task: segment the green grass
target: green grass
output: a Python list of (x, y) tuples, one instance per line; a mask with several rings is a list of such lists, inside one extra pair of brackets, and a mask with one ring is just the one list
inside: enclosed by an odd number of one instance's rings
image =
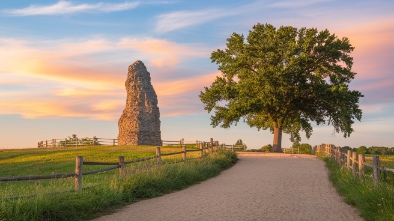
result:
[[(167, 164), (157, 167), (155, 161), (131, 165), (126, 168), (126, 177), (121, 179), (117, 170), (100, 174), (84, 176), (82, 185), (87, 188), (80, 192), (69, 192), (57, 194), (51, 193), (66, 190), (72, 190), (74, 183), (72, 178), (44, 181), (21, 181), (0, 183), (2, 197), (15, 195), (25, 195), (34, 194), (38, 192), (37, 196), (12, 200), (0, 198), (0, 220), (85, 220), (93, 218), (99, 214), (110, 211), (118, 207), (140, 199), (157, 196), (181, 189), (209, 178), (218, 174), (222, 170), (229, 167), (235, 163), (237, 159), (235, 154), (228, 151), (220, 151), (199, 159), (189, 160), (183, 163)], [(29, 150), (27, 154), (22, 151), (3, 151), (0, 163), (0, 171), (5, 171), (12, 176), (12, 171), (22, 174), (32, 175), (27, 171), (18, 171), (22, 168), (28, 168), (27, 164), (34, 167), (34, 160), (39, 165), (43, 161), (50, 166), (42, 166), (38, 169), (33, 169), (39, 174), (46, 174), (54, 170), (61, 172), (74, 172), (75, 155), (82, 155), (92, 161), (116, 161), (118, 155), (124, 155), (126, 161), (140, 157), (154, 156), (155, 147), (101, 147), (97, 149), (89, 148), (48, 150)], [(162, 153), (179, 151), (179, 148), (163, 148)], [(72, 170), (70, 171), (60, 167), (53, 168), (57, 162)], [(182, 156), (176, 156), (166, 161), (179, 161)], [(198, 152), (188, 153), (188, 157), (198, 157)], [(56, 157), (53, 161), (49, 160)]]
[[(156, 147), (150, 146), (90, 146), (86, 147), (50, 148), (11, 150), (4, 150), (0, 151), (0, 177), (36, 175), (43, 175), (69, 173), (75, 172), (75, 160), (76, 156), (83, 156), (85, 161), (113, 162), (117, 162), (119, 156), (124, 156), (126, 161), (153, 156), (155, 155)], [(49, 192), (56, 192), (73, 189), (74, 181), (72, 177), (65, 179), (29, 181), (0, 182), (0, 198), (16, 196), (23, 196), (35, 194), (45, 194)], [(109, 171), (109, 172), (84, 176), (83, 181), (83, 186), (95, 186), (108, 176), (115, 174), (117, 171)], [(168, 162), (181, 161), (182, 155), (175, 155), (162, 158), (164, 162)], [(175, 147), (161, 147), (161, 153), (178, 152), (182, 149)], [(108, 167), (108, 166), (83, 165), (83, 171), (88, 171)], [(199, 153), (194, 152), (186, 154), (190, 157), (196, 157)]]
[[(380, 159), (380, 163), (382, 167), (391, 168), (393, 168), (394, 170), (394, 156), (392, 155), (381, 155), (379, 157)], [(367, 155), (366, 156), (366, 162), (372, 164), (372, 156), (374, 156), (369, 154)]]
[(359, 210), (362, 216), (368, 221), (390, 221), (394, 220), (394, 186), (386, 182), (381, 182), (377, 185), (374, 185), (371, 176), (367, 174), (364, 178), (355, 177), (351, 173), (351, 171), (345, 168), (341, 168), (335, 161), (330, 158), (324, 158), (330, 174), (330, 178), (337, 190), (345, 199), (348, 204), (356, 206)]
[[(394, 168), (394, 156), (390, 155), (381, 155), (379, 156), (380, 160), (380, 166), (386, 168)], [(381, 169), (380, 176), (380, 180), (389, 184), (394, 185), (394, 174), (393, 172), (389, 172), (382, 170)], [(372, 164), (372, 156), (374, 155), (366, 155), (366, 163)], [(365, 169), (365, 173), (370, 176), (372, 176), (372, 168), (366, 167)]]

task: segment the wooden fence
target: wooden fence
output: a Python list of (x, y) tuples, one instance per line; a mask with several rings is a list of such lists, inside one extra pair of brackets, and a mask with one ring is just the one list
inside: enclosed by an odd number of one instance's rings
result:
[[(211, 138), (210, 142), (198, 142), (198, 149), (191, 149), (187, 150), (186, 145), (182, 145), (182, 151), (169, 153), (161, 153), (161, 146), (156, 147), (156, 155), (150, 157), (129, 161), (125, 161), (123, 156), (119, 156), (117, 162), (83, 162), (83, 156), (76, 156), (75, 172), (73, 173), (62, 174), (42, 175), (21, 176), (11, 177), (0, 177), (0, 182), (31, 180), (55, 179), (71, 177), (75, 177), (75, 191), (82, 191), (82, 177), (85, 175), (95, 174), (112, 170), (119, 169), (119, 173), (122, 178), (125, 174), (125, 166), (129, 164), (141, 162), (150, 160), (157, 159), (157, 165), (163, 165), (162, 158), (164, 156), (169, 156), (173, 155), (182, 154), (183, 162), (187, 160), (187, 152), (199, 152), (200, 159), (205, 154), (212, 153), (224, 147), (223, 145), (219, 145), (219, 141), (215, 141)], [(90, 171), (83, 172), (83, 165), (112, 165), (106, 168)]]
[(325, 148), (326, 149), (319, 153), (324, 153), (328, 156), (334, 159), (339, 165), (344, 166), (351, 169), (353, 175), (365, 176), (364, 167), (368, 167), (372, 168), (373, 174), (373, 180), (376, 185), (380, 179), (380, 172), (382, 171), (393, 172), (394, 174), (394, 169), (381, 167), (380, 164), (380, 157), (376, 155), (372, 157), (372, 164), (366, 163), (364, 154), (358, 154), (354, 151), (349, 150), (345, 153), (341, 152), (341, 147), (330, 146)]
[(117, 139), (101, 138), (94, 137), (92, 138), (75, 138), (55, 139), (41, 141), (37, 143), (38, 148), (58, 147), (85, 146), (91, 146), (110, 145), (114, 146), (118, 145), (118, 143)]

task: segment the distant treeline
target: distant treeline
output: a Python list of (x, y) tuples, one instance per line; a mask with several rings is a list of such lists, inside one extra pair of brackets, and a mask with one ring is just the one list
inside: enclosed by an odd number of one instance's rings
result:
[(352, 150), (357, 152), (358, 153), (364, 154), (383, 155), (394, 155), (394, 147), (388, 148), (390, 147), (376, 146), (367, 147), (365, 146), (361, 146), (357, 148), (352, 148), (348, 146), (343, 146), (345, 147), (341, 147), (341, 152), (345, 152), (348, 150)]

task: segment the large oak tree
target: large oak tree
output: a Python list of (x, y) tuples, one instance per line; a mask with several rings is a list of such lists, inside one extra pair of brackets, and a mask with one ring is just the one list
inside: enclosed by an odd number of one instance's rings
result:
[(211, 56), (211, 61), (217, 63), (222, 74), (217, 79), (199, 95), (208, 112), (215, 111), (211, 118), (211, 125), (227, 128), (243, 119), (251, 127), (255, 127), (259, 130), (270, 129), (274, 134), (272, 152), (282, 152), (281, 147), (282, 132), (289, 134), (292, 142), (300, 142), (300, 131), (304, 131), (308, 139), (311, 135), (313, 130), (311, 123), (332, 125), (337, 133), (342, 132), (346, 138), (353, 132), (352, 126), (354, 119), (361, 120), (362, 112), (359, 106), (359, 98), (364, 96), (358, 91), (350, 90), (348, 86), (356, 74), (352, 71), (353, 59), (350, 54), (354, 49), (347, 38), (340, 39), (334, 34), (330, 34), (329, 30), (319, 31), (313, 28), (303, 28), (299, 29), (289, 26), (283, 26), (277, 29), (269, 24), (256, 24), (250, 32), (246, 39), (242, 34), (233, 33), (227, 40), (227, 47), (223, 50), (214, 51)]

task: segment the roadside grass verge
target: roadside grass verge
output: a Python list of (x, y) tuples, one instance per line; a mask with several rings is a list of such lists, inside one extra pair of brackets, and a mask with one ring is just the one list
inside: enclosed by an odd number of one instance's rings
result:
[(119, 207), (139, 200), (158, 196), (178, 190), (200, 182), (217, 175), (223, 170), (232, 166), (237, 160), (236, 154), (229, 151), (221, 150), (208, 155), (206, 155), (202, 158), (175, 164), (167, 164), (160, 166), (155, 166), (155, 162), (129, 166), (126, 169), (126, 175), (122, 180), (116, 170), (113, 174), (107, 173), (102, 173), (107, 176), (96, 177), (97, 181), (95, 185), (80, 192), (68, 192), (57, 194), (41, 194), (37, 196), (29, 198), (21, 198), (13, 200), (0, 200), (0, 220), (87, 220), (112, 211)]
[[(85, 161), (113, 162), (117, 162), (119, 156), (124, 156), (127, 161), (154, 156), (156, 151), (156, 146), (85, 146), (83, 147), (51, 148), (40, 148), (8, 150), (0, 150), (0, 176), (4, 177), (17, 176), (42, 175), (72, 173), (75, 171), (75, 156), (83, 156)], [(74, 178), (68, 178), (66, 179), (25, 181), (9, 182), (0, 182), (0, 199), (16, 196), (26, 196), (38, 194), (44, 194), (74, 189)], [(104, 173), (93, 174), (83, 177), (83, 186), (89, 186), (98, 185), (109, 176), (113, 176), (116, 172), (115, 170)], [(177, 162), (182, 161), (182, 156), (180, 155), (166, 156), (162, 158), (164, 162)], [(109, 167), (105, 165), (83, 165), (83, 172)], [(162, 147), (162, 153), (179, 152), (181, 147)], [(192, 152), (187, 154), (187, 158), (196, 158), (200, 154), (197, 152)], [(130, 166), (140, 165), (141, 163), (136, 164)], [(155, 162), (155, 159), (150, 162)]]
[(358, 177), (352, 175), (351, 171), (345, 168), (341, 168), (335, 161), (328, 157), (324, 157), (330, 176), (329, 174), (330, 179), (337, 190), (344, 198), (347, 203), (358, 208), (361, 215), (363, 217), (368, 221), (394, 221), (394, 186), (386, 182), (381, 182), (377, 185), (373, 184), (372, 176), (368, 174), (362, 178)]

